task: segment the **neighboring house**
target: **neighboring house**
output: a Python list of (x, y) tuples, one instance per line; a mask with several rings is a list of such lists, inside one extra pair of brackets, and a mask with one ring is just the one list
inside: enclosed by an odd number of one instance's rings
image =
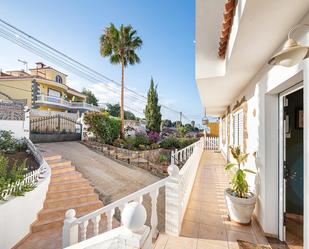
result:
[(219, 137), (219, 122), (209, 122), (207, 125), (209, 129), (209, 131), (208, 136), (215, 137)]
[[(220, 117), (221, 149), (223, 154), (230, 160), (229, 146), (239, 145), (249, 156), (246, 167), (257, 169), (256, 177), (247, 173), (250, 183), (250, 188), (257, 194), (258, 198), (255, 214), (265, 233), (288, 242), (297, 238), (300, 246), (304, 241), (304, 247), (309, 249), (309, 237), (304, 235), (309, 234), (309, 110), (309, 59), (305, 59), (293, 67), (272, 66), (267, 63), (276, 52), (281, 50), (290, 29), (299, 24), (309, 24), (309, 0), (289, 1), (270, 1), (266, 0), (250, 1), (196, 0), (196, 81), (203, 106), (208, 115)], [(290, 34), (298, 43), (308, 46), (309, 42), (308, 28), (301, 26)]]
[(146, 123), (142, 121), (136, 120), (125, 120), (125, 130), (126, 136), (134, 136), (139, 133), (141, 133), (145, 134), (146, 132)]
[(42, 62), (38, 62), (36, 68), (32, 69), (27, 72), (20, 70), (1, 72), (0, 77), (0, 97), (3, 99), (10, 99), (23, 101), (28, 106), (32, 109), (56, 111), (61, 112), (78, 112), (76, 111), (84, 112), (90, 110), (99, 110), (99, 108), (86, 103), (86, 96), (77, 90), (70, 88), (67, 84), (67, 75), (49, 66), (45, 66)]

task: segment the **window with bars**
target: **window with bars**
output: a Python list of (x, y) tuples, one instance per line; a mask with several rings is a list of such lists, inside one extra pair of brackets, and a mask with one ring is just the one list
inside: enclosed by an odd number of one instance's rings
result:
[(241, 109), (233, 114), (233, 145), (236, 146), (238, 145), (242, 147), (243, 145), (243, 110)]

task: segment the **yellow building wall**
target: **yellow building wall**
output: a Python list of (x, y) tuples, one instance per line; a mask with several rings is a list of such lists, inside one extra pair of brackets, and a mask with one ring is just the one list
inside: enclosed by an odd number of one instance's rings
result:
[(62, 79), (63, 82), (61, 83), (66, 84), (66, 75), (55, 70), (51, 69), (46, 69), (45, 74), (46, 72), (46, 78), (50, 80), (54, 81), (56, 80), (56, 76), (59, 75)]
[(32, 79), (26, 79), (24, 80), (10, 80), (4, 81), (6, 80), (0, 80), (0, 92), (1, 92), (9, 96), (11, 97), (9, 98), (15, 99), (26, 100), (26, 106), (27, 104), (30, 108), (31, 107), (32, 101)]
[(217, 122), (209, 122), (208, 125), (209, 129), (210, 127), (210, 132), (209, 136), (218, 137), (219, 137), (219, 123)]
[(60, 92), (62, 97), (66, 92), (63, 88), (55, 86), (51, 84), (49, 85), (45, 83), (37, 81), (38, 82), (41, 94), (46, 95), (48, 95), (48, 90), (49, 88)]

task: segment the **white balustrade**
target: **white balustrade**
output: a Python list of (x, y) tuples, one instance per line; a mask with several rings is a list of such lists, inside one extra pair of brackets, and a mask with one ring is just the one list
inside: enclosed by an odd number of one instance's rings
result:
[[(199, 141), (187, 147), (187, 151), (189, 151), (189, 155), (187, 160), (181, 170), (174, 164), (174, 160), (171, 160), (171, 164), (168, 168), (169, 177), (165, 188), (165, 202), (166, 206), (165, 223), (165, 232), (176, 236), (180, 234), (182, 221), (185, 213), (190, 196), (198, 169), (200, 159), (202, 155), (204, 147), (204, 138), (201, 138)], [(180, 151), (171, 154), (173, 155), (179, 153), (183, 153)], [(177, 158), (177, 155), (174, 157)]]
[(206, 150), (218, 150), (219, 148), (219, 137), (206, 137), (205, 141), (205, 145), (204, 145)]
[[(80, 236), (81, 240), (87, 239), (87, 229), (88, 221), (91, 220), (92, 221), (105, 214), (107, 218), (107, 225), (106, 230), (108, 231), (113, 229), (112, 224), (115, 211), (117, 208), (119, 211), (121, 216), (127, 205), (132, 202), (142, 203), (144, 195), (150, 195), (152, 208), (151, 213), (151, 232), (150, 232), (153, 236), (157, 236), (158, 232), (157, 227), (158, 222), (157, 205), (157, 201), (159, 190), (160, 188), (165, 186), (165, 182), (168, 180), (165, 178), (123, 198), (93, 212), (79, 218), (73, 220), (69, 217), (71, 221), (67, 221), (63, 227), (63, 247), (68, 247), (66, 246), (72, 245), (71, 241), (78, 242), (79, 235), (77, 230), (76, 234), (75, 232), (71, 232), (71, 228), (76, 226), (80, 226)], [(123, 222), (123, 217), (121, 217), (121, 221)], [(74, 238), (70, 238), (70, 236), (74, 236)], [(94, 235), (97, 235), (95, 231)]]
[[(106, 239), (109, 233), (118, 230), (112, 226), (113, 218), (116, 209), (119, 209), (121, 222), (125, 226), (131, 224), (129, 230), (134, 232), (135, 222), (140, 224), (135, 226), (141, 225), (138, 220), (143, 220), (142, 215), (131, 218), (136, 219), (129, 222), (127, 213), (130, 207), (139, 205), (142, 206), (143, 199), (145, 195), (150, 195), (151, 204), (150, 223), (150, 237), (155, 238), (158, 236), (158, 220), (157, 205), (160, 188), (165, 187), (165, 231), (170, 234), (179, 235), (181, 229), (181, 225), (191, 192), (204, 147), (204, 138), (201, 138), (200, 140), (181, 150), (176, 150), (171, 152), (171, 164), (168, 168), (168, 177), (127, 196), (106, 206), (79, 218), (72, 217), (72, 212), (66, 217), (63, 229), (63, 248), (78, 242), (78, 238), (88, 241), (87, 234), (87, 225), (90, 220), (94, 225), (94, 236), (101, 236)], [(102, 214), (107, 217), (107, 223), (106, 232), (101, 235), (98, 235), (99, 231), (99, 222)], [(176, 165), (181, 161), (185, 162), (181, 169)], [(151, 239), (147, 246), (135, 248), (147, 248), (151, 246)], [(78, 225), (80, 228), (80, 237), (78, 233)], [(74, 246), (69, 248), (75, 248)]]
[(40, 94), (42, 95), (37, 95), (37, 99), (36, 102), (41, 103), (48, 103), (53, 104), (60, 105), (67, 108), (74, 109), (84, 109), (96, 111), (100, 111), (100, 107), (90, 104), (83, 102), (76, 102), (66, 101), (65, 99), (57, 97), (45, 95)]

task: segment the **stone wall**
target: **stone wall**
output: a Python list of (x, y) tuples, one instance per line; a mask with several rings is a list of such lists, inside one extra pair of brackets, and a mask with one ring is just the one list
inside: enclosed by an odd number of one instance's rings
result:
[(158, 157), (163, 154), (170, 158), (171, 151), (167, 149), (161, 148), (157, 149), (140, 151), (136, 151), (130, 150), (96, 142), (86, 141), (82, 141), (83, 144), (91, 148), (102, 152), (106, 155), (122, 161), (129, 164), (142, 168), (150, 172), (155, 175), (160, 177), (164, 177), (168, 175), (167, 172), (167, 168), (169, 164), (169, 159), (166, 163), (162, 164), (158, 162)]

